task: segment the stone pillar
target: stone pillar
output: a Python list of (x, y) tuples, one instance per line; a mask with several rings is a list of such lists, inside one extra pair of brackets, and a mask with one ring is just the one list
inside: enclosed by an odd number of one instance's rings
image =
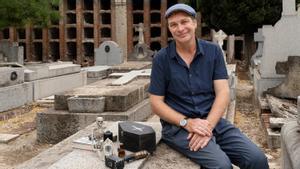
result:
[(282, 6), (283, 10), (282, 8), (282, 16), (294, 15), (298, 14), (296, 12), (295, 0), (282, 0), (282, 4), (283, 2)]
[(235, 35), (230, 35), (228, 36), (227, 45), (227, 63), (232, 63), (234, 60), (235, 42)]
[[(127, 0), (116, 0), (114, 1), (115, 5), (116, 17), (115, 19), (116, 23), (116, 41), (119, 46), (124, 50), (122, 51), (127, 51), (127, 13), (126, 4)], [(127, 61), (127, 52), (124, 52), (124, 60)]]
[(297, 107), (299, 108), (297, 108), (298, 114), (298, 123), (300, 126), (300, 96), (298, 96), (297, 106), (298, 105)]

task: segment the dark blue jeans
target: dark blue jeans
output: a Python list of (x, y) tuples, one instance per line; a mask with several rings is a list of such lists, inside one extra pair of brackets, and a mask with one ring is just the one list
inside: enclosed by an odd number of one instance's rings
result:
[(208, 169), (232, 169), (232, 164), (240, 167), (240, 169), (269, 169), (268, 162), (266, 157), (262, 151), (237, 128), (224, 119), (221, 120), (223, 130), (216, 128), (213, 132), (213, 136), (206, 147), (197, 151), (190, 151), (188, 144), (189, 144), (189, 140), (187, 140), (188, 133), (186, 130), (176, 126), (165, 123), (163, 126), (162, 137), (163, 141), (172, 148), (186, 156), (198, 164), (203, 168)]

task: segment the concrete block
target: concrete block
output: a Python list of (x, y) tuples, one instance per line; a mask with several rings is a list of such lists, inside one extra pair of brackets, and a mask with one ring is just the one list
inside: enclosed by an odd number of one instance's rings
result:
[(152, 114), (151, 108), (149, 103), (149, 99), (147, 99), (142, 102), (134, 106), (127, 111), (123, 112), (104, 112), (100, 114), (98, 113), (71, 113), (67, 111), (55, 110), (51, 108), (44, 112), (37, 113), (37, 138), (39, 142), (56, 143), (71, 135), (80, 130), (84, 127), (90, 124), (95, 121), (96, 117), (102, 116), (104, 120), (109, 121), (141, 121), (146, 119)]
[(24, 82), (24, 70), (23, 68), (5, 67), (0, 67), (0, 87), (4, 87), (14, 85), (19, 84)]
[(87, 77), (90, 78), (102, 78), (102, 79), (107, 77), (111, 70), (109, 69), (112, 67), (108, 66), (94, 66), (90, 67), (86, 67), (81, 69), (83, 71), (87, 71)]
[(29, 82), (26, 82), (24, 83), (11, 86), (5, 87), (0, 88), (0, 112), (21, 106), (27, 103), (29, 103), (33, 101), (33, 83)]
[(125, 111), (134, 105), (135, 105), (143, 100), (149, 96), (147, 90), (149, 86), (150, 80), (148, 79), (137, 79), (126, 85), (120, 86), (109, 86), (114, 79), (103, 79), (103, 80), (81, 87), (59, 94), (55, 95), (55, 109), (62, 109), (67, 110), (67, 98), (73, 96), (85, 96), (98, 97), (102, 96), (105, 97), (105, 111)]
[(269, 148), (271, 149), (276, 148), (280, 148), (281, 144), (280, 136), (280, 132), (278, 131), (274, 131), (269, 128), (267, 128), (267, 143)]
[(46, 97), (62, 92), (76, 88), (82, 86), (86, 84), (86, 72), (80, 72), (78, 73), (77, 73), (61, 76), (50, 78), (38, 80), (32, 82), (34, 86), (34, 100), (35, 100)]
[(20, 135), (18, 134), (1, 134), (0, 132), (0, 143), (7, 143), (15, 139)]
[(277, 118), (271, 117), (269, 120), (270, 124), (270, 128), (273, 129), (281, 129), (282, 126), (290, 120), (291, 119), (285, 118)]
[(39, 79), (49, 78), (59, 76), (75, 73), (80, 72), (81, 68), (81, 66), (76, 64), (72, 64), (71, 62), (64, 62), (60, 63), (42, 64), (34, 64), (24, 65), (26, 66), (25, 75), (25, 81), (31, 81)]
[(93, 97), (85, 96), (75, 96), (67, 99), (68, 106), (69, 110), (69, 112), (80, 113), (101, 113), (104, 111), (105, 99), (104, 97)]
[(285, 76), (281, 76), (272, 78), (265, 78), (261, 77), (261, 76), (258, 70), (256, 69), (254, 69), (254, 73), (253, 82), (255, 98), (258, 98), (258, 96), (262, 96), (263, 92), (267, 90), (269, 88), (274, 87), (278, 85), (283, 81), (284, 77)]
[(293, 121), (290, 121), (283, 126), (281, 130), (281, 151), (282, 149), (281, 158), (281, 168), (286, 169), (298, 169), (300, 165), (300, 141), (300, 136), (299, 131), (300, 127), (296, 120), (291, 120)]

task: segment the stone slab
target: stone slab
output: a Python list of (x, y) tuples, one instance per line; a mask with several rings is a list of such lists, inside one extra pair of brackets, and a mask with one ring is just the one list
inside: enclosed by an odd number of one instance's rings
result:
[[(95, 152), (76, 149), (49, 167), (49, 169), (71, 169), (69, 168), (76, 169), (93, 169), (106, 168), (103, 154), (98, 154)], [(144, 163), (148, 159), (139, 159), (141, 160), (134, 161), (130, 163), (125, 163), (125, 165), (124, 169), (137, 169), (141, 168)], [(160, 142), (161, 136), (161, 127), (160, 123), (142, 123), (147, 125), (152, 126), (156, 133), (156, 143)], [(117, 122), (116, 122), (106, 128), (108, 130), (112, 131), (114, 135), (118, 135), (118, 129)], [(115, 147), (114, 151), (116, 155), (116, 151), (117, 152), (116, 148), (119, 144), (118, 140), (117, 142), (114, 143)], [(126, 151), (127, 155), (128, 154), (132, 152)]]
[(44, 79), (36, 80), (31, 83), (33, 83), (34, 91), (34, 100), (35, 100), (46, 97), (62, 92), (67, 91), (73, 89), (77, 87), (84, 86), (86, 83), (86, 72), (77, 72), (79, 73), (75, 73), (61, 76)]
[[(92, 134), (92, 129), (97, 125), (94, 123), (79, 131), (75, 134), (71, 136), (47, 150), (34, 157), (30, 160), (27, 161), (16, 167), (16, 169), (31, 169), (35, 168), (42, 169), (47, 169), (50, 167), (54, 168), (58, 165), (56, 164), (63, 164), (57, 167), (63, 167), (69, 165), (73, 166), (74, 163), (77, 163), (77, 160), (72, 160), (68, 161), (68, 163), (61, 163), (63, 162), (70, 157), (76, 155), (76, 153), (71, 153), (75, 150), (72, 148), (72, 144), (73, 140), (83, 137), (88, 136), (91, 132)], [(153, 123), (141, 123), (143, 124), (152, 126), (157, 132), (156, 133), (156, 137), (159, 137), (161, 125), (157, 122)], [(97, 158), (89, 158), (83, 157), (85, 158), (80, 158), (81, 162), (83, 160), (94, 160)], [(117, 123), (106, 122), (107, 124), (105, 125), (109, 126), (113, 125), (117, 125)], [(142, 162), (140, 161), (136, 161), (126, 166), (129, 167), (135, 163)], [(91, 162), (85, 167), (89, 167), (95, 163)], [(98, 165), (97, 164), (97, 168), (105, 168)], [(99, 158), (96, 162), (96, 164), (100, 162)], [(77, 155), (81, 156), (81, 152)], [(161, 139), (155, 139), (158, 141)], [(95, 157), (95, 154), (93, 154), (93, 157)], [(90, 152), (89, 154), (93, 153), (94, 152)], [(77, 159), (78, 156), (76, 156), (76, 159)], [(131, 168), (129, 169), (133, 169), (135, 168)], [(87, 152), (89, 151), (84, 151)], [(88, 168), (91, 169), (93, 168)]]
[(96, 117), (100, 116), (104, 118), (104, 120), (115, 121), (142, 121), (148, 118), (151, 114), (151, 108), (149, 103), (149, 99), (147, 99), (134, 106), (127, 111), (123, 112), (114, 112), (92, 113), (71, 113), (67, 111), (48, 109), (47, 111), (38, 113), (37, 116), (37, 137), (40, 142), (56, 143), (73, 134), (88, 125), (95, 121)]
[(114, 79), (107, 79), (109, 78), (81, 87), (62, 93), (55, 95), (55, 109), (60, 110), (68, 110), (67, 101), (67, 97), (78, 96), (90, 96), (94, 97), (97, 96), (101, 96), (105, 97), (105, 111), (125, 111), (143, 100), (148, 97), (147, 91), (150, 81), (149, 79), (137, 79), (126, 85), (120, 86), (110, 86), (110, 85)]
[(111, 66), (90, 66), (92, 67), (87, 67), (80, 69), (83, 71), (87, 71), (87, 78), (95, 78), (102, 79), (107, 77), (111, 70)]
[(270, 77), (271, 78), (261, 77), (261, 76), (258, 70), (259, 69), (253, 69), (253, 82), (255, 98), (258, 98), (258, 96), (262, 96), (264, 91), (265, 91), (269, 88), (274, 87), (278, 85), (283, 81), (284, 77), (285, 76), (275, 77), (274, 78)]
[(284, 125), (281, 130), (281, 156), (281, 168), (286, 169), (298, 169), (300, 165), (300, 135), (299, 133), (300, 127), (297, 123), (297, 120), (292, 120)]
[(69, 112), (76, 113), (100, 113), (104, 111), (105, 102), (105, 98), (103, 97), (91, 97), (87, 96), (85, 97), (75, 96), (67, 99), (68, 104)]
[(81, 71), (81, 66), (70, 62), (56, 62), (54, 63), (34, 63), (25, 65), (26, 69), (25, 70), (25, 81), (31, 81), (41, 79), (48, 78), (65, 75), (75, 73), (77, 73)]
[(147, 61), (143, 62), (133, 61), (128, 61), (130, 62), (125, 62), (121, 64), (115, 65), (114, 64), (111, 68), (113, 73), (114, 72), (128, 72), (132, 70), (133, 70), (150, 69), (152, 65), (152, 62), (145, 62)]
[(26, 82), (24, 83), (11, 86), (5, 87), (0, 88), (0, 112), (14, 108), (24, 105), (24, 104), (32, 102), (34, 97), (33, 96), (33, 91), (34, 93), (33, 87), (33, 83), (29, 82)]
[(300, 96), (298, 96), (297, 101), (297, 105), (298, 119), (298, 123), (300, 126)]
[(151, 73), (151, 69), (144, 69), (140, 70), (134, 70), (127, 73), (113, 73), (109, 75), (110, 77), (117, 76), (122, 76), (116, 80), (115, 80), (109, 85), (118, 86), (124, 85), (129, 83), (135, 79), (139, 77), (150, 78)]
[(7, 143), (15, 139), (20, 135), (18, 134), (4, 134), (0, 133), (0, 143)]
[(23, 68), (7, 67), (0, 67), (0, 87), (4, 87), (13, 85), (20, 84), (24, 82), (24, 70)]
[(282, 126), (290, 120), (292, 119), (282, 118), (280, 118), (270, 117), (269, 121), (270, 123), (270, 128), (273, 129), (281, 129)]
[(267, 140), (268, 148), (272, 149), (276, 148), (280, 148), (281, 147), (280, 132), (278, 131), (274, 131), (269, 128), (267, 128)]

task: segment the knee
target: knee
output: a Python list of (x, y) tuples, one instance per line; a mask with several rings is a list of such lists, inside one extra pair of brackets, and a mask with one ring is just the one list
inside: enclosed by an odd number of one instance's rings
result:
[(247, 161), (247, 166), (243, 167), (245, 168), (250, 169), (258, 169), (256, 168), (263, 169), (269, 169), (267, 157), (262, 152), (258, 152), (260, 153), (252, 154), (252, 155)]

